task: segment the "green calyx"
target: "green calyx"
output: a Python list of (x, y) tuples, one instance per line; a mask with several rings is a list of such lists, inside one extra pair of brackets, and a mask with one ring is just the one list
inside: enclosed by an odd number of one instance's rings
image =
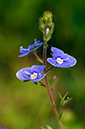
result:
[(52, 34), (54, 29), (54, 23), (52, 21), (52, 13), (48, 11), (45, 11), (43, 14), (43, 16), (39, 18), (39, 27), (41, 31), (43, 34), (44, 41), (46, 41), (50, 40)]

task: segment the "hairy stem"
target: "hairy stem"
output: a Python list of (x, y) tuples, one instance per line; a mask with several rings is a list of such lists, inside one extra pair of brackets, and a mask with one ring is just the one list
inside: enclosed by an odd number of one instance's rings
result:
[[(46, 85), (48, 92), (52, 105), (53, 109), (59, 124), (61, 129), (63, 129), (62, 123), (61, 122), (59, 118), (58, 112), (55, 105), (53, 98), (53, 96), (50, 89), (47, 77), (47, 74), (45, 77)], [(46, 66), (46, 48), (43, 47), (43, 64)], [(44, 42), (44, 46), (46, 43), (48, 42)], [(44, 70), (46, 74), (46, 68)]]

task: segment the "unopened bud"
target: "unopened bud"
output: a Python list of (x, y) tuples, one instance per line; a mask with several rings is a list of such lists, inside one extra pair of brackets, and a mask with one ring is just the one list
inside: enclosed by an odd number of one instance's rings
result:
[(53, 77), (53, 83), (56, 79), (56, 76)]

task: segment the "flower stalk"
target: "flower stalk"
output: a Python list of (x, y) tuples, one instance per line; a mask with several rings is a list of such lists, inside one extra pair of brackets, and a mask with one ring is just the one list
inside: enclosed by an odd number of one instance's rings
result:
[[(53, 98), (53, 96), (50, 89), (47, 77), (47, 74), (45, 77), (46, 85), (50, 99), (50, 100), (52, 104), (53, 109), (59, 124), (61, 129), (63, 129), (62, 123), (61, 122), (59, 118), (58, 112), (55, 105)], [(46, 48), (43, 47), (44, 51), (43, 49), (43, 64), (46, 66)], [(46, 69), (46, 67), (44, 68), (45, 74), (47, 72)], [(47, 43), (45, 40), (44, 45)]]
[(36, 51), (33, 51), (34, 55), (39, 59), (42, 64), (43, 62), (43, 60), (34, 52)]
[(54, 67), (55, 66), (51, 66), (50, 68), (46, 70), (46, 73)]

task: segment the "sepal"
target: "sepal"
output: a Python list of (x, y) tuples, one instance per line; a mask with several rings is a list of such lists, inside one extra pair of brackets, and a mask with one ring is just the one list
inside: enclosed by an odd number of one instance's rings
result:
[(58, 92), (59, 96), (61, 100), (60, 103), (61, 107), (65, 106), (71, 99), (72, 101), (72, 98), (67, 97), (66, 99), (67, 94), (68, 96), (68, 91), (62, 98), (62, 94), (61, 96), (60, 92)]

